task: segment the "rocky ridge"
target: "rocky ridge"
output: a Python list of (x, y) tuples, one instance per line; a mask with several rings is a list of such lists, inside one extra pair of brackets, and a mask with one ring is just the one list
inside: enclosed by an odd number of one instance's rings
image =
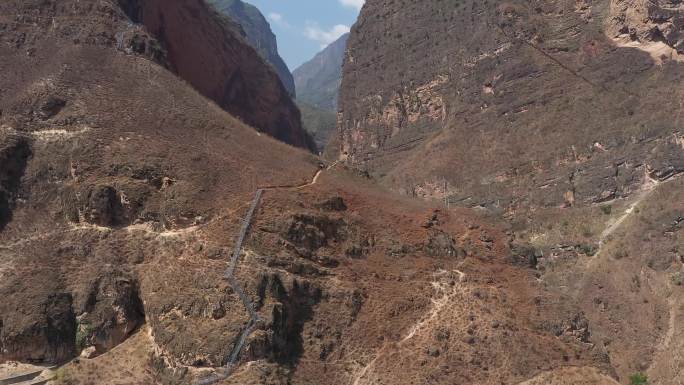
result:
[(262, 56), (269, 63), (273, 66), (285, 87), (292, 98), (296, 95), (294, 79), (292, 74), (278, 52), (276, 37), (273, 33), (268, 22), (259, 9), (252, 5), (238, 0), (210, 0), (209, 3), (213, 5), (218, 11), (230, 17), (240, 25), (246, 39)]
[(293, 71), (296, 87), (298, 91), (298, 96), (297, 100), (320, 109), (333, 111), (337, 111), (337, 102), (339, 90), (342, 79), (342, 67), (348, 38), (350, 34), (345, 34), (329, 45), (310, 60), (303, 64)]

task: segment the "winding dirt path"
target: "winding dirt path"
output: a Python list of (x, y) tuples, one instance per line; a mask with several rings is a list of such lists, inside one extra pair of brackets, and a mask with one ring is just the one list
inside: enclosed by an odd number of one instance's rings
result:
[[(435, 279), (432, 283), (437, 295), (439, 295), (438, 299), (431, 298), (432, 306), (425, 316), (420, 319), (409, 329), (409, 333), (395, 345), (400, 347), (413, 338), (416, 334), (432, 324), (437, 317), (457, 293), (459, 286), (455, 284), (449, 293), (450, 286), (448, 282), (440, 281), (437, 279), (450, 273), (444, 269), (435, 273)], [(390, 351), (392, 344), (386, 344), (376, 352), (375, 357), (356, 373), (353, 379), (352, 385), (371, 384), (371, 379), (366, 377), (372, 373), (377, 361)], [(464, 282), (465, 274), (458, 270), (452, 270), (452, 272), (458, 274), (459, 278), (459, 283)]]
[(637, 206), (649, 197), (651, 196), (661, 182), (654, 179), (647, 175), (642, 191), (637, 197), (634, 202), (631, 203), (622, 215), (603, 231), (599, 240), (599, 248), (601, 248), (610, 235), (612, 235), (624, 222), (628, 218), (632, 216)]

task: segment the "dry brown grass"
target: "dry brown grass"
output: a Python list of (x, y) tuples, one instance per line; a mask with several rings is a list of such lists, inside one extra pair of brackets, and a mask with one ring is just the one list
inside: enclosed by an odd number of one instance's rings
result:
[(144, 326), (123, 343), (105, 354), (93, 359), (77, 359), (57, 370), (55, 380), (51, 381), (48, 385), (153, 385), (157, 384), (149, 366), (153, 351), (153, 343), (149, 335), (148, 327)]

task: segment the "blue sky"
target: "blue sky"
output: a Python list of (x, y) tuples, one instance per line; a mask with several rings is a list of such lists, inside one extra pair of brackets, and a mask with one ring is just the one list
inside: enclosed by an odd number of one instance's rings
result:
[(349, 30), (356, 20), (364, 0), (242, 0), (258, 7), (268, 20), (277, 37), (280, 54), (292, 71), (293, 70), (310, 59), (323, 48)]

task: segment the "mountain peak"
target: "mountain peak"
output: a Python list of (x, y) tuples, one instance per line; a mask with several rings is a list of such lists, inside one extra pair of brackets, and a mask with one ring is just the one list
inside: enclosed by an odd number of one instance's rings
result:
[(347, 33), (326, 47), (313, 58), (293, 71), (294, 79), (298, 95), (298, 101), (303, 102), (320, 109), (335, 111), (337, 108), (337, 101), (339, 89), (342, 78), (342, 66), (344, 58), (344, 54), (349, 34)]

